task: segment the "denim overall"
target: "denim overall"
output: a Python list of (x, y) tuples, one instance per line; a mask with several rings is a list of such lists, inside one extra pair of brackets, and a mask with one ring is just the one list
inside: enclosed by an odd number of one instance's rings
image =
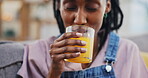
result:
[(83, 70), (75, 71), (66, 71), (62, 73), (61, 78), (116, 78), (115, 75), (114, 71), (112, 66), (116, 60), (116, 56), (118, 48), (119, 38), (115, 33), (111, 32), (109, 36), (110, 36), (109, 38), (109, 42), (107, 48), (104, 61), (106, 62), (106, 65), (98, 66), (99, 67), (88, 68)]

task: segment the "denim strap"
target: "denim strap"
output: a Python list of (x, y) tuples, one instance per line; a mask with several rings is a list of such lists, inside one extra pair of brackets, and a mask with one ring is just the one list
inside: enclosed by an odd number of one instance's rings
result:
[(115, 62), (116, 60), (116, 56), (119, 45), (119, 36), (117, 36), (114, 32), (110, 32), (109, 38), (109, 42), (107, 48), (106, 54), (105, 57), (105, 61), (109, 63)]

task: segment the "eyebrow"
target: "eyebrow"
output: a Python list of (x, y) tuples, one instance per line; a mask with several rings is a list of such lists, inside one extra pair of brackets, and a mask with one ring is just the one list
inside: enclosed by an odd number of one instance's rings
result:
[(63, 0), (66, 1), (73, 2), (77, 0)]
[(84, 0), (88, 2), (95, 1), (95, 2), (98, 1), (102, 1), (100, 0)]
[[(70, 2), (76, 2), (76, 0), (63, 0), (67, 2), (67, 1)], [(85, 0), (86, 2), (95, 1), (101, 1), (99, 0)]]

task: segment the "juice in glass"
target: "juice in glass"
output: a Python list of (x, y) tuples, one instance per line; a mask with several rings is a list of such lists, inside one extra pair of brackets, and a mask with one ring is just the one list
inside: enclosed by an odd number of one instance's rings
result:
[(93, 46), (94, 38), (85, 37), (82, 37), (78, 38), (70, 38), (72, 39), (81, 40), (86, 42), (86, 45), (84, 46), (70, 46), (73, 47), (77, 47), (86, 48), (86, 52), (85, 53), (81, 53), (79, 57), (74, 58), (70, 59), (65, 59), (65, 61), (79, 63), (88, 63), (92, 62), (93, 48)]
[(77, 46), (79, 45), (69, 46), (71, 47), (75, 47), (86, 48), (86, 52), (84, 53), (80, 53), (80, 56), (75, 58), (69, 59), (65, 59), (65, 61), (77, 63), (88, 63), (92, 62), (93, 49), (94, 41), (94, 36), (95, 30), (92, 28), (88, 26), (82, 25), (73, 25), (75, 26), (70, 26), (66, 27), (66, 32), (75, 32), (82, 33), (82, 37), (78, 38), (69, 38), (72, 39), (81, 40), (86, 42), (86, 45), (84, 46)]

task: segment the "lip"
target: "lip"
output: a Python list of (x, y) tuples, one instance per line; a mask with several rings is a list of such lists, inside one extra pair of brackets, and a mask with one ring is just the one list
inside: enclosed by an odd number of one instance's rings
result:
[(88, 25), (70, 25), (68, 26), (66, 26), (66, 28), (70, 26), (84, 26), (91, 28), (93, 28), (95, 30), (93, 27), (94, 26)]
[[(95, 31), (95, 29), (89, 26), (83, 25), (71, 25), (71, 26), (67, 26), (66, 29), (66, 31), (69, 27), (73, 27), (73, 31), (72, 29), (72, 31), (77, 32), (82, 32), (80, 33), (88, 32), (88, 29), (92, 31)], [(78, 27), (74, 27), (72, 26), (77, 26)]]

